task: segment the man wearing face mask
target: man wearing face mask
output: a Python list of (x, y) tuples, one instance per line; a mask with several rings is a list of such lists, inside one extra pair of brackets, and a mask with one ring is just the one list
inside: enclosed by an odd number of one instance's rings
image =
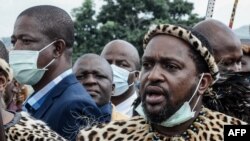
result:
[[(139, 115), (126, 121), (119, 121), (110, 123), (103, 127), (92, 127), (91, 130), (81, 130), (77, 139), (93, 141), (99, 139), (103, 141), (127, 140), (163, 141), (167, 140), (190, 141), (200, 141), (223, 140), (223, 125), (236, 124), (247, 124), (240, 120), (220, 113), (212, 111), (202, 106), (202, 96), (212, 82), (218, 79), (219, 74), (218, 69), (213, 57), (204, 42), (199, 35), (195, 35), (190, 31), (178, 26), (167, 24), (159, 25), (151, 29), (144, 37), (144, 53), (142, 59), (142, 67), (140, 79), (141, 84), (140, 89), (141, 103), (135, 108)], [(112, 132), (125, 133), (121, 135), (116, 134), (110, 138), (106, 138), (101, 134), (113, 134), (105, 129), (113, 128)], [(88, 137), (95, 133), (95, 138)], [(117, 128), (121, 124), (126, 126)]]
[(74, 40), (74, 29), (73, 22), (68, 14), (63, 10), (57, 7), (45, 5), (28, 8), (17, 17), (11, 39), (14, 46), (14, 50), (10, 52), (9, 57), (10, 64), (14, 71), (14, 76), (18, 83), (32, 85), (34, 92), (24, 103), (23, 109), (30, 113), (32, 116), (45, 122), (55, 131), (69, 140), (75, 140), (75, 137), (80, 127), (90, 125), (110, 119), (110, 114), (103, 115), (95, 103), (86, 91), (78, 81), (72, 71), (71, 67), (72, 61), (71, 57), (72, 53), (72, 48)]
[(121, 40), (115, 40), (110, 42), (104, 47), (104, 48), (101, 54), (101, 56), (105, 58), (111, 65), (113, 72), (113, 81), (115, 85), (114, 95), (112, 95), (111, 99), (112, 103), (116, 106), (118, 112), (120, 112), (131, 117), (132, 115), (132, 108), (133, 110), (132, 104), (137, 97), (138, 95), (136, 91), (136, 84), (139, 76), (140, 64), (139, 55), (137, 49), (131, 44), (125, 41)]

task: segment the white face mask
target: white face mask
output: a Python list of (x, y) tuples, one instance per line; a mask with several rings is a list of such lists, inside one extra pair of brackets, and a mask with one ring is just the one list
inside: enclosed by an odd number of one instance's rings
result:
[[(204, 73), (202, 73), (202, 75), (194, 92), (192, 96), (189, 101), (184, 102), (184, 104), (171, 116), (166, 120), (159, 124), (165, 127), (172, 127), (180, 124), (185, 122), (194, 117), (195, 113), (195, 111), (194, 110), (197, 105), (198, 101), (199, 103), (200, 95), (198, 98), (192, 110), (191, 111), (190, 102), (193, 98), (195, 94), (196, 94), (199, 87), (202, 79), (204, 75)], [(135, 110), (136, 110), (141, 116), (146, 117), (143, 110), (141, 103), (140, 104)]]
[(37, 68), (37, 62), (39, 55), (40, 52), (41, 52), (52, 45), (52, 44), (56, 42), (54, 40), (53, 42), (46, 46), (42, 49), (39, 51), (25, 50), (13, 50), (9, 52), (9, 59), (10, 65), (13, 70), (15, 79), (20, 83), (23, 84), (33, 85), (40, 81), (42, 77), (47, 69), (46, 68), (51, 64), (52, 64), (55, 59), (51, 60), (45, 67), (41, 69)]
[(130, 86), (134, 85), (134, 81), (132, 84), (128, 85), (128, 79), (130, 72), (124, 69), (112, 64), (111, 67), (113, 71), (113, 83), (115, 84), (115, 88), (114, 95), (111, 96), (119, 96), (126, 92), (129, 88)]

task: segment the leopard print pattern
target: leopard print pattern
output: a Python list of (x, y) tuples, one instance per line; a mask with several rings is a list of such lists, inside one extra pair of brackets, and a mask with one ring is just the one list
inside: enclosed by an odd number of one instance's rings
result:
[(138, 116), (134, 117), (127, 121), (123, 120), (124, 121), (113, 121), (105, 125), (104, 124), (95, 126), (91, 128), (81, 130), (77, 138), (78, 141), (150, 141), (154, 140), (161, 141), (195, 141), (199, 140), (203, 141), (208, 140), (206, 141), (213, 140), (223, 140), (223, 129), (224, 125), (245, 125), (246, 123), (240, 120), (226, 115), (218, 112), (212, 111), (208, 109), (203, 107), (201, 111), (198, 116), (185, 132), (180, 135), (176, 136), (165, 136), (161, 134), (151, 130), (150, 124), (143, 118)]
[(6, 129), (5, 128), (5, 132), (6, 140), (9, 141), (67, 141), (55, 132), (50, 129), (45, 123), (39, 120), (35, 120), (26, 113), (25, 112), (21, 112), (21, 118), (19, 122), (12, 126)]
[(164, 34), (174, 36), (178, 38), (180, 38), (186, 41), (197, 51), (200, 53), (200, 54), (204, 59), (207, 64), (211, 74), (213, 76), (214, 82), (215, 83), (219, 78), (219, 70), (217, 65), (213, 56), (197, 37), (190, 31), (181, 27), (175, 25), (165, 24), (161, 24), (149, 30), (145, 36), (144, 37), (143, 44), (143, 48), (146, 49), (147, 45), (152, 38), (156, 35), (160, 34)]

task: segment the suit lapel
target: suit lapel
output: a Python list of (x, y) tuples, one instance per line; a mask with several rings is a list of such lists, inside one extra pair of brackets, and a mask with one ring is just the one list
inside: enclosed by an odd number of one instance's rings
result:
[(40, 119), (43, 118), (44, 115), (50, 107), (54, 104), (54, 100), (58, 97), (60, 97), (65, 89), (71, 85), (78, 82), (73, 74), (70, 75), (66, 77), (51, 90), (48, 92), (48, 96), (44, 102), (38, 110), (38, 111), (35, 112), (33, 116), (36, 118)]

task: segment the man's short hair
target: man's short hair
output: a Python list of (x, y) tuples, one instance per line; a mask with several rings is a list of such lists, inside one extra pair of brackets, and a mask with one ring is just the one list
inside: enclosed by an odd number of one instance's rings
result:
[(22, 12), (18, 17), (19, 18), (22, 16), (26, 16), (35, 18), (40, 24), (38, 28), (40, 29), (43, 34), (53, 41), (54, 40), (59, 39), (63, 39), (65, 42), (67, 47), (72, 47), (74, 42), (74, 24), (71, 18), (67, 12), (60, 8), (54, 6), (46, 5), (42, 5), (40, 6), (35, 6), (27, 9)]
[(2, 41), (0, 41), (0, 58), (4, 59), (8, 64), (9, 60), (9, 56), (8, 51), (4, 44), (3, 45)]

